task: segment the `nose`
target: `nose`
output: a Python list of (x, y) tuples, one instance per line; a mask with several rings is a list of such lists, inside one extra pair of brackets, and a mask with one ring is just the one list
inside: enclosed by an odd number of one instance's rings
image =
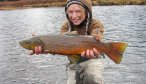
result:
[(77, 13), (75, 12), (73, 12), (72, 15), (72, 19), (76, 18), (77, 17)]

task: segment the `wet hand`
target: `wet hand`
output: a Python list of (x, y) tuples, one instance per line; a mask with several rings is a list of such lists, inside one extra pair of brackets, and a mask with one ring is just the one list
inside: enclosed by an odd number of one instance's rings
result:
[[(30, 50), (29, 53), (30, 55), (37, 54), (37, 55), (40, 54), (47, 54), (48, 52), (46, 49), (44, 52), (41, 46), (36, 46), (34, 50)], [(31, 33), (33, 37), (37, 35), (35, 34), (37, 33), (33, 32)]]
[(37, 54), (42, 54), (42, 47), (40, 46), (36, 46), (34, 50), (32, 51), (30, 51), (30, 55), (36, 54), (39, 55)]
[(98, 58), (100, 54), (99, 51), (94, 48), (91, 50), (87, 50), (82, 52), (81, 55), (84, 59), (84, 57), (88, 59), (93, 59)]
[(41, 46), (36, 46), (34, 50), (32, 52), (31, 50), (29, 54), (31, 55), (36, 54), (36, 55), (41, 54), (47, 54), (48, 52), (48, 50), (44, 50), (44, 52)]

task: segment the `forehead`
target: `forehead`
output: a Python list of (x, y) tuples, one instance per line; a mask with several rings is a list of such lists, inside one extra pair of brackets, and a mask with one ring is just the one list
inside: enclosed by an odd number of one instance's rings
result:
[(81, 5), (77, 4), (72, 4), (68, 7), (67, 11), (70, 10), (85, 10)]

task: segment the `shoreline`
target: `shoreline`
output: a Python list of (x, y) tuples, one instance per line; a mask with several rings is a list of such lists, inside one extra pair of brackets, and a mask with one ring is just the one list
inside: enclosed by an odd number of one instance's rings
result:
[[(64, 7), (66, 3), (66, 1), (62, 1), (54, 2), (50, 0), (51, 1), (36, 1), (38, 0), (34, 1), (26, 1), (20, 0), (22, 1), (10, 1), (0, 2), (0, 10), (11, 10), (18, 9), (33, 8), (48, 7)], [(129, 1), (125, 0), (115, 0), (117, 1), (111, 0), (110, 1), (104, 0), (92, 0), (92, 5), (95, 6), (110, 6), (125, 5), (146, 5), (146, 0), (127, 0)]]

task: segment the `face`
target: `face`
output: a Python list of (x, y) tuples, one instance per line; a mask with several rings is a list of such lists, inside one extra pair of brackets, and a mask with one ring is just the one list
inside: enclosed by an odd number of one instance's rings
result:
[(85, 20), (86, 16), (85, 13), (86, 15), (85, 10), (81, 5), (77, 4), (73, 4), (69, 6), (67, 10), (68, 18), (69, 16), (70, 21), (72, 21), (74, 25), (80, 25), (80, 23), (81, 23)]

